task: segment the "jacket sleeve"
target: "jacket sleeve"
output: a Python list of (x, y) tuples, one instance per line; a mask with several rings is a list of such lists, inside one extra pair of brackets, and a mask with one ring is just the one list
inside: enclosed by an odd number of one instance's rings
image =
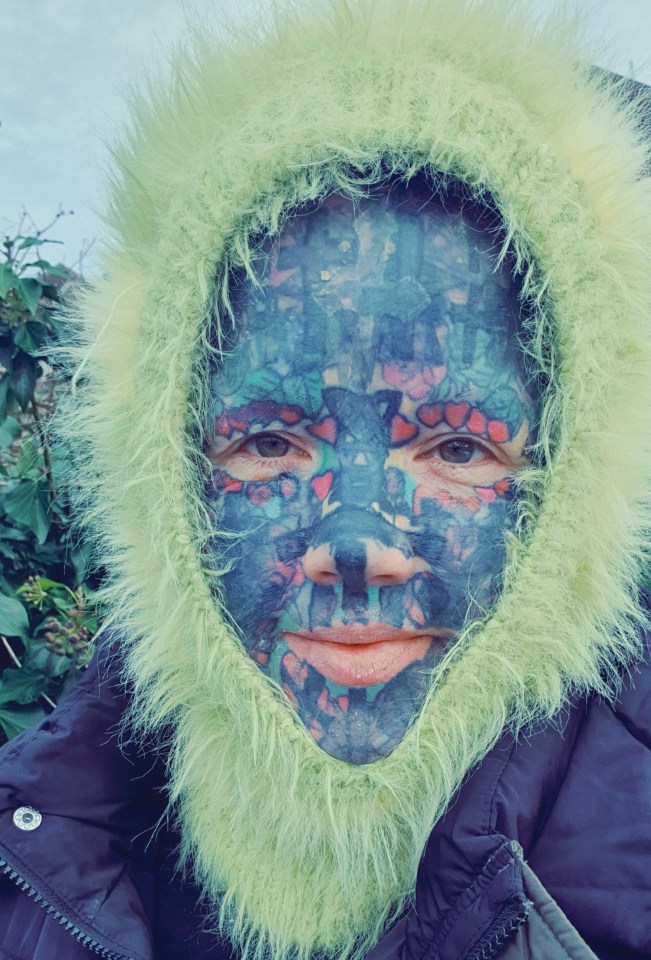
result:
[[(117, 956), (116, 944), (128, 944), (130, 957), (148, 958), (150, 951), (150, 934), (138, 892), (127, 869), (138, 834), (150, 827), (162, 808), (162, 762), (122, 740), (121, 723), (128, 696), (120, 680), (120, 665), (113, 646), (103, 646), (73, 690), (43, 723), (9, 742), (0, 753), (0, 870), (5, 874), (0, 881), (0, 958), (51, 960), (56, 957), (76, 960), (89, 954), (81, 941), (92, 938)], [(17, 827), (15, 816), (23, 808), (33, 808), (42, 817), (37, 829), (29, 831)]]

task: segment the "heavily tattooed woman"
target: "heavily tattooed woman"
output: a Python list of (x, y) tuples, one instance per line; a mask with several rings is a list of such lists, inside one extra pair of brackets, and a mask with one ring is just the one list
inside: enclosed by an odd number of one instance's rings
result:
[(465, 621), (488, 610), (503, 572), (505, 533), (515, 522), (511, 477), (526, 461), (536, 416), (515, 335), (519, 308), (514, 280), (497, 262), (495, 227), (468, 208), (450, 210), (432, 199), (432, 186), (420, 184), (397, 185), (357, 204), (341, 196), (330, 196), (316, 211), (293, 218), (261, 258), (263, 273), (234, 291), (235, 325), (233, 344), (225, 344), (211, 380), (213, 424), (206, 451), (215, 468), (208, 494), (215, 506), (218, 553), (230, 568), (223, 578), (225, 603), (254, 662), (283, 689), (315, 741), (334, 758), (365, 764), (387, 755), (400, 742), (428, 693), (432, 665), (439, 663)]
[(77, 456), (75, 502), (106, 573), (106, 622), (90, 669), (46, 722), (11, 742), (0, 755), (0, 960), (423, 960), (643, 960), (651, 942), (651, 695), (643, 575), (648, 543), (651, 191), (639, 125), (640, 91), (593, 72), (568, 23), (556, 19), (533, 30), (521, 3), (454, 0), (315, 0), (277, 12), (272, 27), (210, 39), (203, 29), (177, 54), (171, 76), (134, 103), (134, 125), (117, 154), (110, 219), (115, 235), (98, 288), (78, 296), (79, 345), (70, 354), (75, 383), (58, 428)]

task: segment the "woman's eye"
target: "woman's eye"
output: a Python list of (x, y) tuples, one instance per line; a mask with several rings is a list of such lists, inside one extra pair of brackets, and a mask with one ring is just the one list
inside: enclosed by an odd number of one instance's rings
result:
[(278, 458), (286, 456), (290, 449), (291, 445), (289, 441), (280, 436), (260, 434), (262, 435), (251, 438), (247, 445), (251, 449), (259, 456), (263, 458)]
[(485, 449), (481, 447), (472, 439), (454, 438), (443, 442), (436, 447), (436, 452), (445, 462), (456, 464), (465, 464), (470, 462), (476, 453), (485, 453)]

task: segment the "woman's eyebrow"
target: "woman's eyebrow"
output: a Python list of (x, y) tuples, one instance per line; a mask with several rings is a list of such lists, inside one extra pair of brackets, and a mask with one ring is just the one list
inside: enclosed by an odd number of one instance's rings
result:
[(247, 432), (253, 427), (264, 427), (278, 423), (287, 428), (295, 427), (304, 422), (310, 424), (321, 420), (327, 412), (323, 405), (317, 410), (308, 411), (300, 405), (270, 398), (252, 400), (241, 405), (236, 402), (224, 403), (224, 410), (214, 418), (214, 431), (216, 436), (230, 437), (233, 432)]
[(526, 419), (526, 410), (523, 402), (519, 407), (520, 419), (515, 431), (511, 429), (508, 422), (490, 409), (489, 401), (490, 397), (470, 401), (457, 399), (445, 401), (425, 402), (416, 407), (415, 412), (416, 421), (432, 430), (442, 425), (473, 436), (482, 437), (497, 443), (507, 442)]

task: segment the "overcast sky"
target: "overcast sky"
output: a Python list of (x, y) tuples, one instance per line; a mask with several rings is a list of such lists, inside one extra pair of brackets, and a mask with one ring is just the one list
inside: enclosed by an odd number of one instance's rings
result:
[[(178, 36), (186, 12), (251, 9), (251, 0), (119, 0), (0, 0), (1, 26), (0, 53), (0, 233), (11, 235), (24, 207), (40, 228), (50, 221), (60, 207), (75, 214), (61, 218), (50, 234), (65, 243), (45, 250), (49, 259), (75, 265), (83, 249), (103, 231), (95, 212), (102, 207), (101, 171), (106, 141), (119, 123), (122, 115), (121, 89)], [(578, 7), (586, 12), (598, 52), (597, 63), (651, 84), (651, 0), (577, 0)], [(549, 10), (555, 0), (528, 0), (534, 12)], [(93, 250), (85, 258), (85, 272), (93, 274)]]

